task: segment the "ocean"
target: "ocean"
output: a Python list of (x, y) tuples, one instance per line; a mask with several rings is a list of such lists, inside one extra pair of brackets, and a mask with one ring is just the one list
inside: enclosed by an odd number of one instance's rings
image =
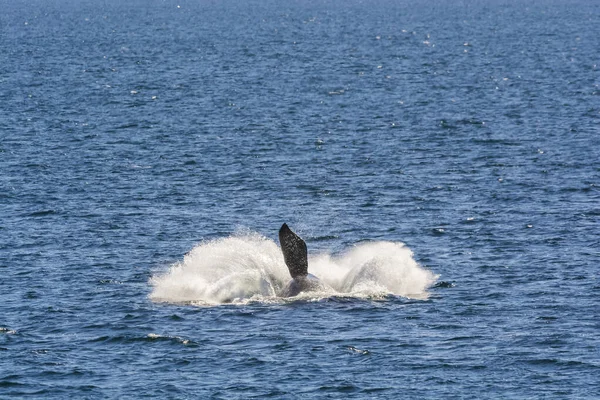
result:
[[(469, 0), (461, 1), (221, 0), (0, 0), (0, 398), (322, 399), (473, 399), (600, 398), (600, 2), (579, 0)], [(309, 272), (320, 278), (327, 288), (284, 299), (280, 292), (290, 279), (279, 247), (278, 230), (285, 222), (308, 244)]]

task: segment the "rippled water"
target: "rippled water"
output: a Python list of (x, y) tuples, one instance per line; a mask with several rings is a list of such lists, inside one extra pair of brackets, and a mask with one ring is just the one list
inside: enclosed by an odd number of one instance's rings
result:
[[(0, 1), (0, 397), (79, 398), (445, 398), (600, 398), (600, 251), (600, 97), (600, 4), (578, 0), (470, 2), (347, 1), (142, 1)], [(276, 293), (288, 278), (277, 244), (277, 230), (287, 221), (308, 243), (311, 271), (321, 277), (333, 290), (282, 300)]]

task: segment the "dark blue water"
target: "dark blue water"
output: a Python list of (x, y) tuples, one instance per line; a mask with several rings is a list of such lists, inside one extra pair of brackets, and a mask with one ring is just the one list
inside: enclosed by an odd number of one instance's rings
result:
[[(324, 1), (148, 1), (0, 0), (0, 397), (77, 398), (600, 398), (600, 4), (592, 1)], [(307, 241), (313, 267), (331, 275), (343, 265), (380, 268), (344, 293), (283, 299), (252, 286), (266, 269), (285, 268), (277, 256), (277, 229), (286, 221)], [(401, 257), (376, 246), (400, 246), (406, 243)], [(416, 272), (430, 275), (424, 287), (414, 282)], [(228, 280), (211, 281), (211, 273), (226, 275)], [(245, 266), (259, 275), (239, 275)]]

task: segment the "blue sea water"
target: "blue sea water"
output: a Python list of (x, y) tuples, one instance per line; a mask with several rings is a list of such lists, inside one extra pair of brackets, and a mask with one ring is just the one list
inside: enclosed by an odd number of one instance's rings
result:
[[(239, 1), (0, 0), (0, 398), (382, 398), (600, 398), (600, 2), (578, 0), (368, 1), (349, 0)], [(332, 290), (283, 300), (276, 294), (288, 278), (278, 246), (277, 231), (285, 221), (309, 244), (310, 270), (330, 285)]]

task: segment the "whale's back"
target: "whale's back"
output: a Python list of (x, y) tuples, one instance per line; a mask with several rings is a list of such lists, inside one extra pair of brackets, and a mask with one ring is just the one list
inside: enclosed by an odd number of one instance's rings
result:
[(311, 274), (294, 278), (290, 281), (280, 294), (281, 297), (293, 297), (297, 295), (302, 292), (307, 292), (314, 291), (325, 290), (326, 287), (318, 278)]

